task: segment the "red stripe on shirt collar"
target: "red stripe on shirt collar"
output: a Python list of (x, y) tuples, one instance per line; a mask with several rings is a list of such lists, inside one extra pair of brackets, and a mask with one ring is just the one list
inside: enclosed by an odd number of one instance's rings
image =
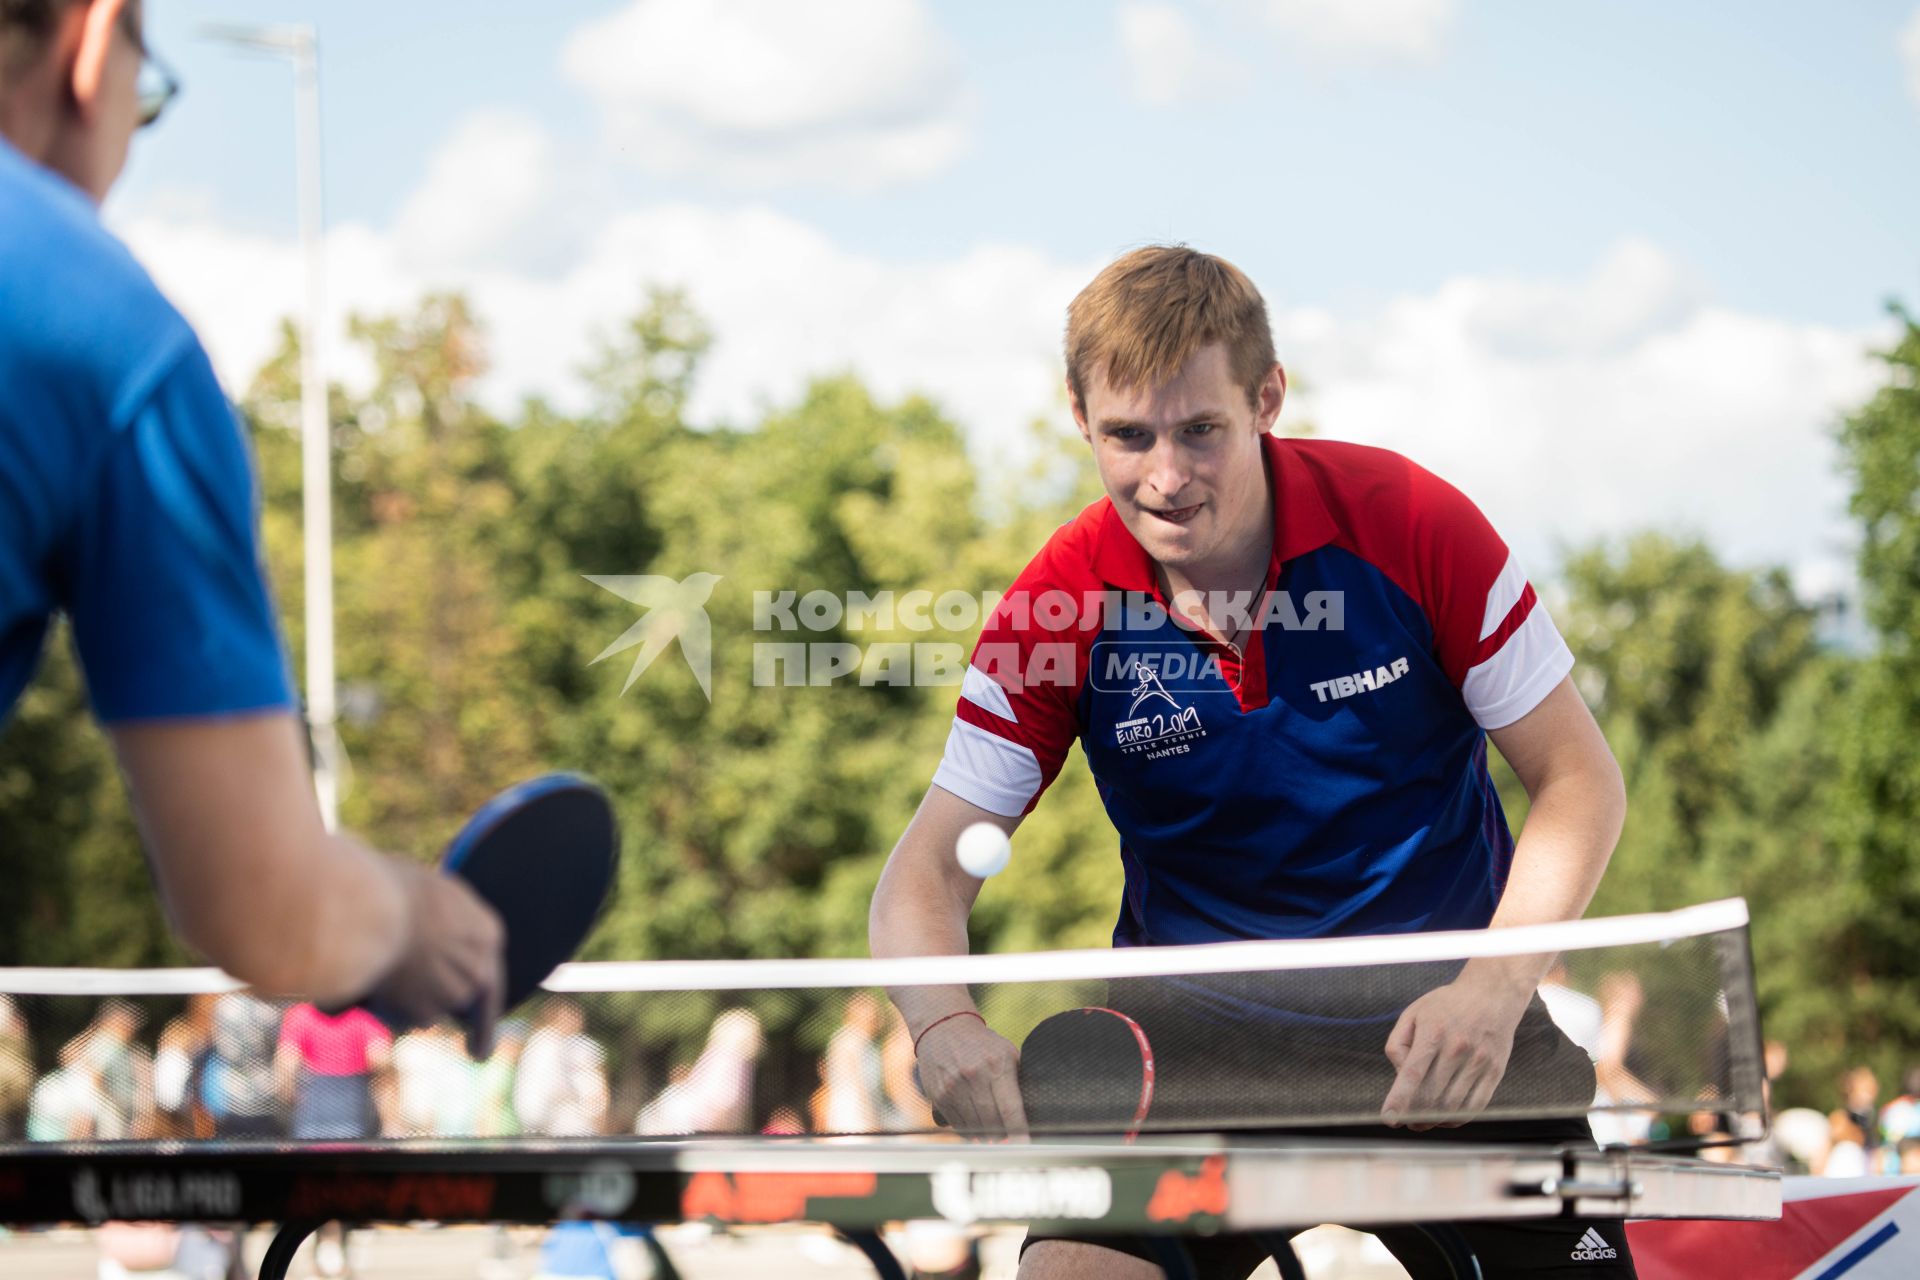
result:
[[(1275, 494), (1274, 513), (1275, 525), (1273, 567), (1334, 541), (1339, 530), (1307, 465), (1299, 455), (1297, 442), (1269, 434), (1263, 441), (1263, 451)], [(1105, 584), (1123, 591), (1156, 592), (1157, 580), (1151, 559), (1127, 529), (1110, 500), (1106, 500), (1098, 515), (1094, 567)]]

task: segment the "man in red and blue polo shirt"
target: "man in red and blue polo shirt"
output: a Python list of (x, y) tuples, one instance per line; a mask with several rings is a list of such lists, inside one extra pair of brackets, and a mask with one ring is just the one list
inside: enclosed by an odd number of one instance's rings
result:
[[(1468, 498), (1403, 457), (1383, 450), (1270, 436), (1286, 390), (1260, 294), (1232, 264), (1182, 247), (1149, 247), (1113, 262), (1070, 306), (1066, 350), (1071, 407), (1108, 493), (1049, 539), (990, 618), (967, 673), (944, 760), (877, 886), (869, 925), (876, 955), (962, 954), (978, 885), (952, 855), (959, 832), (983, 820), (1013, 832), (1080, 741), (1120, 840), (1126, 887), (1114, 944), (1123, 946), (1501, 927), (1576, 919), (1585, 910), (1617, 839), (1626, 807), (1618, 767), (1569, 676), (1573, 658), (1504, 543)], [(1500, 1086), (1545, 958), (1475, 960), (1380, 1028), (1385, 1125), (1413, 1115), (1475, 1116)], [(1024, 1132), (1015, 1047), (983, 1024), (962, 987), (896, 993), (917, 1045), (921, 1081), (942, 1113), (972, 1132)], [(1604, 1276), (1633, 1274), (1617, 1222), (1488, 1226), (1473, 1239), (1491, 1276), (1566, 1266)], [(1121, 1241), (1048, 1238), (1024, 1251), (1022, 1276), (1155, 1276), (1147, 1250)], [(1533, 802), (1520, 840), (1511, 837), (1486, 765), (1489, 737), (1513, 767)], [(1259, 1258), (1227, 1251), (1202, 1270), (1242, 1276)], [(1572, 1257), (1590, 1226), (1611, 1244), (1615, 1258)], [(1584, 1138), (1582, 1120), (1517, 1135), (1552, 1142)], [(1416, 1241), (1401, 1256), (1417, 1276), (1428, 1266)]]

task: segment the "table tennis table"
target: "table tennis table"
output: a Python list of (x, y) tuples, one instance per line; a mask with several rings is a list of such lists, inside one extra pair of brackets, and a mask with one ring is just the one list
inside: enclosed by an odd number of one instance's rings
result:
[[(259, 1272), (261, 1280), (283, 1280), (299, 1243), (322, 1223), (539, 1224), (584, 1219), (622, 1223), (825, 1224), (862, 1249), (883, 1280), (904, 1280), (904, 1271), (879, 1237), (883, 1225), (910, 1220), (1151, 1236), (1170, 1278), (1192, 1274), (1180, 1238), (1219, 1231), (1258, 1234), (1330, 1222), (1353, 1226), (1582, 1215), (1648, 1218), (1770, 1219), (1781, 1215), (1781, 1178), (1770, 1171), (1651, 1153), (1410, 1141), (1388, 1143), (1167, 1136), (1133, 1142), (1048, 1139), (995, 1145), (921, 1138), (854, 1139), (780, 1138), (395, 1141), (355, 1144), (214, 1142), (0, 1145), (0, 1222), (16, 1225), (91, 1224), (120, 1220), (278, 1226)], [(1479, 1274), (1469, 1251), (1443, 1227), (1430, 1233), (1462, 1277)], [(1288, 1280), (1304, 1276), (1291, 1249), (1276, 1234), (1271, 1251)], [(649, 1237), (657, 1271), (674, 1275), (670, 1260)]]

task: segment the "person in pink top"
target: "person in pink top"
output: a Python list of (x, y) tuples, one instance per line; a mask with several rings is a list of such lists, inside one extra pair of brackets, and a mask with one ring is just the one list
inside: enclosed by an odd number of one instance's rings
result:
[(387, 1027), (365, 1009), (353, 1008), (332, 1016), (308, 1002), (288, 1008), (279, 1037), (278, 1067), (284, 1093), (290, 1091), (293, 1101), (292, 1135), (295, 1139), (350, 1140), (376, 1136), (380, 1126), (374, 1098), (373, 1079), (389, 1065), (392, 1037)]
[[(275, 1065), (283, 1097), (291, 1095), (293, 1107), (291, 1135), (295, 1140), (357, 1140), (376, 1136), (382, 1131), (373, 1082), (389, 1067), (393, 1035), (386, 1026), (363, 1008), (354, 1007), (332, 1016), (309, 1002), (289, 1007), (282, 1021)], [(316, 1274), (325, 1277), (347, 1277), (350, 1273), (345, 1229), (335, 1222), (318, 1232), (314, 1254)]]

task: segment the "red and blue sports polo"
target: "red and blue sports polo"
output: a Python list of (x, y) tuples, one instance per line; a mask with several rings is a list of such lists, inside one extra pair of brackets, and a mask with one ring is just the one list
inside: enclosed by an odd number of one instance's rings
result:
[(988, 811), (1013, 817), (1031, 809), (1079, 740), (1120, 840), (1126, 883), (1115, 945), (1145, 945), (1486, 927), (1503, 888), (1514, 844), (1487, 768), (1485, 733), (1521, 719), (1566, 677), (1574, 660), (1514, 558), (1479, 510), (1453, 487), (1394, 452), (1329, 441), (1264, 439), (1276, 523), (1265, 594), (1246, 601), (1254, 626), (1242, 652), (1171, 616), (1151, 561), (1104, 497), (1056, 532), (995, 609), (973, 653), (936, 785)]

